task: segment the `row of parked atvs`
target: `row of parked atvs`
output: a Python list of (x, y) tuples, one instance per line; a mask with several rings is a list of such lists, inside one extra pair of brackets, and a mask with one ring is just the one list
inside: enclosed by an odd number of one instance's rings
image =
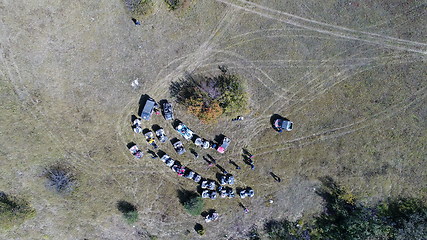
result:
[[(220, 143), (215, 143), (200, 137), (194, 134), (192, 130), (187, 127), (186, 125), (181, 122), (178, 122), (175, 127), (175, 130), (182, 135), (185, 139), (193, 141), (195, 145), (205, 149), (213, 148), (222, 154), (226, 150), (230, 143), (230, 139), (226, 137), (223, 137)], [(169, 139), (166, 135), (164, 129), (155, 124), (156, 128), (155, 130), (153, 126), (153, 131), (147, 128), (143, 129), (141, 125), (141, 119), (137, 118), (133, 121), (132, 126), (135, 133), (142, 133), (145, 137), (147, 142), (155, 148), (153, 149), (157, 149), (158, 147), (155, 140), (154, 133), (160, 142), (164, 143)], [(175, 138), (173, 142), (173, 146), (175, 150), (178, 154), (182, 154), (186, 152), (182, 142)]]
[[(180, 176), (182, 176), (195, 182), (200, 184), (202, 198), (216, 199), (218, 195), (222, 198), (231, 198), (235, 197), (235, 193), (231, 187), (221, 186), (226, 184), (230, 185), (234, 184), (234, 176), (230, 174), (224, 174), (219, 177), (219, 184), (217, 188), (217, 182), (213, 180), (207, 179), (202, 178), (199, 174), (184, 166), (178, 161), (173, 159), (169, 155), (165, 154), (159, 159), (163, 162), (175, 172)], [(252, 188), (248, 187), (248, 188), (240, 190), (238, 194), (241, 198), (250, 197), (254, 197), (254, 192)]]

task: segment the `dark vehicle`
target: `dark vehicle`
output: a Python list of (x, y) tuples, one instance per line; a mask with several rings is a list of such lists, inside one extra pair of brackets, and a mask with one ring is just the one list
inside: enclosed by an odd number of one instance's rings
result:
[(276, 131), (281, 132), (284, 130), (287, 131), (291, 131), (293, 128), (293, 122), (290, 121), (286, 119), (282, 118), (279, 118), (274, 121), (274, 127)]
[(151, 117), (153, 113), (154, 108), (157, 107), (157, 103), (151, 98), (150, 98), (146, 101), (141, 114), (141, 118), (145, 120), (150, 120)]
[(173, 110), (172, 105), (168, 102), (164, 102), (162, 106), (164, 117), (167, 120), (173, 120), (174, 118)]

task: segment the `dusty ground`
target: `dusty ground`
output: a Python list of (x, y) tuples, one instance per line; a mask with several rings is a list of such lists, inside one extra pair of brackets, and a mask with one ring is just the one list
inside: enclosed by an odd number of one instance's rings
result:
[[(141, 26), (133, 26), (122, 1), (60, 1), (56, 0), (22, 1), (2, 0), (0, 4), (0, 95), (1, 99), (0, 114), (0, 190), (28, 198), (37, 211), (37, 216), (16, 228), (0, 233), (1, 239), (147, 239), (151, 234), (163, 239), (199, 239), (192, 227), (197, 223), (203, 223), (202, 217), (191, 217), (181, 207), (177, 194), (178, 189), (194, 190), (196, 186), (188, 180), (178, 177), (157, 160), (148, 159), (134, 160), (125, 145), (132, 140), (146, 147), (143, 137), (132, 133), (129, 122), (131, 114), (136, 114), (141, 94), (148, 93), (157, 100), (170, 97), (168, 91), (170, 82), (178, 79), (188, 72), (216, 74), (220, 64), (247, 79), (251, 98), (251, 113), (241, 122), (221, 121), (212, 126), (205, 126), (178, 108), (176, 116), (205, 138), (211, 138), (222, 132), (234, 141), (224, 157), (211, 152), (227, 170), (236, 175), (237, 187), (252, 186), (257, 193), (253, 199), (207, 201), (206, 209), (215, 208), (221, 215), (219, 222), (204, 224), (207, 232), (203, 239), (242, 239), (252, 226), (262, 227), (264, 220), (284, 218), (292, 219), (319, 211), (322, 202), (314, 192), (320, 176), (331, 176), (365, 202), (396, 196), (412, 196), (427, 199), (426, 154), (426, 59), (427, 51), (426, 30), (426, 1), (334, 0), (323, 1), (309, 0), (288, 1), (194, 0), (183, 10), (169, 12), (162, 0), (156, 0), (153, 14), (143, 19)], [(45, 167), (58, 162), (73, 166), (80, 183), (77, 193), (68, 197), (61, 197), (46, 190), (41, 173)], [(159, 146), (204, 176), (214, 178), (218, 169), (209, 167), (200, 159), (195, 161), (190, 154), (175, 156), (169, 143)], [(126, 225), (115, 205), (121, 199), (138, 205), (140, 220), (133, 226)], [(273, 113), (282, 114), (295, 122), (295, 129), (290, 133), (278, 134), (271, 129), (269, 122)], [(241, 148), (247, 148), (255, 154), (256, 171), (251, 171), (241, 160)], [(168, 122), (155, 116), (146, 126), (157, 123), (165, 128), (170, 137), (177, 136)], [(242, 166), (242, 170), (236, 172), (227, 160), (232, 158)], [(283, 181), (278, 185), (269, 175), (270, 170), (281, 177)], [(133, 90), (131, 82), (138, 77), (141, 87)], [(251, 210), (246, 215), (238, 205), (240, 201)]]

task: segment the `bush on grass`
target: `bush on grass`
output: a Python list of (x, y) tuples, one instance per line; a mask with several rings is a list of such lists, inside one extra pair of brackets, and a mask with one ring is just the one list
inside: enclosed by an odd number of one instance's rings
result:
[(45, 170), (44, 175), (47, 179), (47, 187), (55, 192), (59, 193), (60, 194), (69, 194), (75, 189), (76, 185), (76, 181), (75, 177), (72, 172), (71, 168), (59, 165), (55, 165), (50, 167)]
[(137, 19), (138, 19), (153, 12), (153, 9), (154, 5), (152, 0), (124, 0), (125, 5), (128, 11), (130, 12), (131, 16)]
[(124, 201), (120, 201), (117, 203), (117, 207), (119, 211), (123, 214), (123, 216), (128, 223), (131, 224), (132, 224), (138, 221), (138, 217), (139, 217), (137, 209), (134, 205), (128, 202)]
[(222, 115), (233, 116), (246, 113), (248, 109), (248, 96), (245, 90), (244, 81), (237, 76), (223, 71), (223, 73), (214, 77), (208, 77), (197, 75), (189, 75), (177, 82), (173, 82), (170, 88), (171, 95), (176, 97), (177, 102), (184, 105), (188, 111), (200, 119), (204, 123), (210, 123), (214, 122)]
[(31, 218), (35, 216), (35, 209), (31, 208), (28, 202), (22, 199), (7, 195), (0, 191), (0, 227), (6, 229), (10, 228), (14, 226), (22, 224), (26, 220)]
[(182, 4), (182, 1), (180, 0), (165, 0), (165, 1), (167, 5), (170, 10), (175, 10), (179, 8)]

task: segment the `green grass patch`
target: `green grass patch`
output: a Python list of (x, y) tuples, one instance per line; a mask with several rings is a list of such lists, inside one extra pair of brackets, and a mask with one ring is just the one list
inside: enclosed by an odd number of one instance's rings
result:
[(128, 202), (124, 201), (120, 201), (117, 203), (117, 207), (119, 211), (123, 214), (123, 216), (127, 223), (132, 224), (138, 221), (139, 217), (137, 209), (134, 205)]
[(34, 217), (36, 213), (34, 209), (30, 207), (29, 203), (26, 200), (11, 196), (7, 195), (0, 191), (0, 227), (4, 229), (8, 229), (14, 226), (22, 224), (26, 220)]
[(191, 198), (185, 202), (184, 203), (183, 205), (186, 210), (190, 215), (195, 216), (200, 215), (202, 211), (204, 206), (204, 202), (202, 198), (199, 196)]

